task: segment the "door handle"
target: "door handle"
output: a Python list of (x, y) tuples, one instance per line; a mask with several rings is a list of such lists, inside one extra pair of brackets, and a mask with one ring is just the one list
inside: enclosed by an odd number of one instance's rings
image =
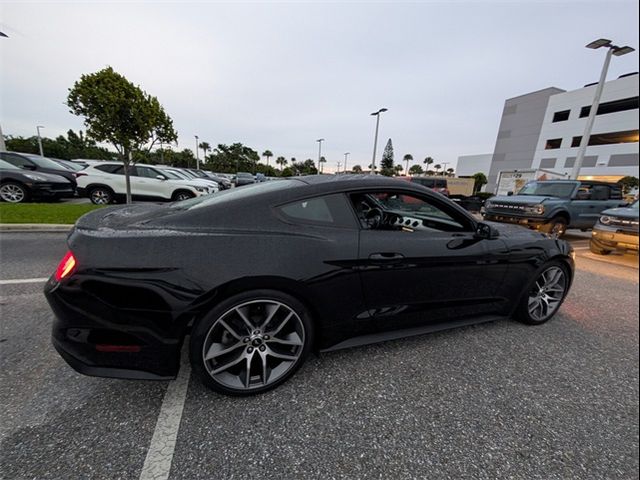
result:
[(396, 263), (400, 263), (404, 258), (403, 254), (392, 252), (380, 252), (374, 253), (369, 255), (369, 260), (375, 263), (381, 263), (385, 264)]

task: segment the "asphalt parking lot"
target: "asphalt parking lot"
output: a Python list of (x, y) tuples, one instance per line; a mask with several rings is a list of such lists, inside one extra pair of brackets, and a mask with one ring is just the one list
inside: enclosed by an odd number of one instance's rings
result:
[[(152, 478), (191, 479), (234, 478), (504, 478), (549, 479), (638, 478), (638, 256), (594, 257), (588, 250), (588, 235), (573, 231), (567, 238), (577, 247), (577, 272), (573, 288), (558, 317), (543, 326), (529, 327), (513, 322), (497, 322), (312, 357), (291, 380), (273, 392), (250, 398), (223, 397), (207, 390), (184, 369), (185, 376), (177, 382), (130, 381), (84, 377), (69, 368), (49, 344), (51, 313), (42, 294), (42, 278), (48, 277), (65, 251), (65, 233), (1, 233), (0, 246), (0, 352), (0, 476), (7, 479)], [(166, 469), (149, 468), (150, 458)], [(175, 424), (175, 445), (167, 431)], [(185, 401), (180, 401), (180, 380), (184, 387)], [(32, 279), (25, 283), (7, 283), (17, 279)]]

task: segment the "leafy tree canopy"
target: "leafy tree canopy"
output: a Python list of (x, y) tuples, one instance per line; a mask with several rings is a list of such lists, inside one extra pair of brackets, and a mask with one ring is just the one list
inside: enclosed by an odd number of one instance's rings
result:
[(474, 190), (473, 188), (474, 193), (476, 193), (480, 191), (482, 187), (488, 183), (488, 182), (487, 178), (485, 174), (481, 172), (476, 173), (471, 176), (474, 178)]
[(219, 144), (212, 154), (207, 157), (206, 168), (216, 172), (225, 173), (234, 173), (238, 171), (248, 172), (252, 173), (256, 171), (257, 165), (260, 157), (257, 151), (238, 142), (230, 145)]
[(423, 173), (423, 168), (419, 165), (412, 165), (409, 169), (409, 174), (412, 175), (418, 175)]
[[(66, 137), (61, 135), (53, 139), (42, 137), (42, 142), (44, 155), (48, 157), (68, 160), (81, 158), (86, 159), (101, 159), (110, 160), (114, 158), (115, 154), (103, 147), (99, 147), (94, 140), (87, 138), (81, 130), (76, 134), (73, 130), (69, 130)], [(8, 150), (26, 153), (39, 154), (38, 140), (36, 136), (26, 138), (18, 136), (17, 137), (9, 136), (6, 140), (6, 146)]]

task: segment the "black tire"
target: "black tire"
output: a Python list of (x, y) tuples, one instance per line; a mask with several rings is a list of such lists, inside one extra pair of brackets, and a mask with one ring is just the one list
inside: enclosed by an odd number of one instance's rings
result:
[[(558, 312), (568, 293), (571, 282), (570, 271), (566, 264), (559, 260), (554, 260), (547, 263), (537, 270), (535, 274), (532, 278), (522, 296), (514, 314), (514, 318), (523, 323), (531, 325), (539, 325), (548, 321)], [(530, 310), (530, 302), (532, 295), (538, 293), (538, 289), (539, 279), (553, 268), (559, 268), (563, 274), (563, 291), (554, 309), (547, 315), (535, 316)]]
[(0, 184), (0, 200), (5, 202), (12, 203), (23, 203), (29, 201), (30, 197), (30, 192), (28, 188), (21, 183), (12, 181), (8, 181)]
[(195, 197), (195, 194), (187, 190), (176, 190), (172, 195), (172, 201), (180, 201), (190, 199)]
[(113, 203), (114, 199), (114, 192), (110, 188), (103, 186), (96, 186), (91, 188), (88, 192), (88, 196), (90, 200), (93, 204), (100, 205), (107, 205)]
[[(307, 308), (298, 300), (290, 295), (278, 291), (265, 289), (248, 291), (223, 300), (197, 322), (192, 329), (190, 341), (190, 362), (193, 370), (205, 385), (218, 393), (237, 396), (244, 396), (262, 393), (277, 387), (290, 378), (304, 362), (310, 351), (314, 341), (314, 326)], [(254, 312), (260, 313), (261, 303), (279, 305), (272, 319), (265, 325), (260, 340), (264, 340), (264, 344), (256, 342), (259, 330), (257, 325), (262, 317), (251, 314), (251, 310), (244, 310), (249, 320), (256, 330), (250, 331), (238, 314), (236, 318), (236, 308), (255, 308)], [(302, 340), (299, 346), (281, 346), (282, 339), (278, 339), (275, 335), (282, 336), (284, 330), (302, 328)], [(274, 355), (280, 348), (293, 349), (296, 359), (290, 362), (269, 356), (275, 346)], [(215, 343), (217, 355), (225, 360), (218, 362), (215, 358), (205, 359)], [(271, 358), (271, 370), (262, 377), (260, 368), (270, 361), (265, 358)], [(243, 375), (242, 370), (246, 365), (245, 360), (249, 366), (249, 373), (258, 369), (258, 375)], [(238, 358), (249, 356), (230, 368), (224, 368), (227, 365), (232, 365)], [(211, 341), (218, 332), (222, 332), (219, 341)], [(286, 320), (288, 311), (294, 312), (290, 321)], [(276, 324), (281, 324), (284, 317), (283, 327), (273, 329)], [(231, 381), (243, 383), (246, 385), (234, 386)], [(229, 343), (223, 344), (225, 332)], [(257, 348), (266, 349), (265, 353), (259, 353)], [(231, 329), (223, 328), (219, 325), (230, 325)], [(253, 356), (248, 355), (254, 344)], [(216, 375), (216, 370), (220, 370), (222, 366), (224, 370)], [(272, 338), (268, 339), (267, 333), (272, 333)], [(229, 379), (215, 377), (226, 375)], [(220, 354), (227, 350), (230, 354)], [(265, 366), (263, 372), (268, 372)]]
[(561, 238), (566, 232), (568, 223), (565, 217), (560, 216), (555, 217), (545, 224), (543, 226), (540, 230), (556, 238)]
[(599, 255), (608, 255), (612, 253), (612, 251), (613, 250), (602, 247), (597, 241), (592, 238), (590, 241), (589, 248), (592, 253)]

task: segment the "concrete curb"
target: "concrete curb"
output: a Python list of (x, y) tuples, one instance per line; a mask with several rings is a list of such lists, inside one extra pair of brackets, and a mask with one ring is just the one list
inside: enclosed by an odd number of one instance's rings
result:
[(0, 232), (68, 232), (73, 226), (72, 224), (0, 224)]

